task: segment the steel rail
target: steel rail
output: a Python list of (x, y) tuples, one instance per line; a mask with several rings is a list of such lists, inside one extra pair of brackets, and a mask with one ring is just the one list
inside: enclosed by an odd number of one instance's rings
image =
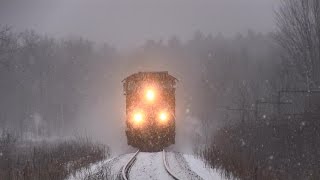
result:
[(163, 148), (162, 155), (163, 162), (165, 169), (171, 177), (175, 180), (179, 180), (181, 179), (177, 177), (172, 171), (169, 167), (167, 161), (165, 153), (166, 153), (164, 149)]
[(137, 156), (140, 151), (139, 149), (125, 165), (122, 169), (122, 174), (121, 172), (122, 180), (126, 180), (130, 179), (128, 177), (129, 171), (133, 164), (135, 163), (136, 159)]

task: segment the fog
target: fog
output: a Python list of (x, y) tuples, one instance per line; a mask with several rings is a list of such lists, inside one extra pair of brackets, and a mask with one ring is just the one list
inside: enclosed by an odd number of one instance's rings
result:
[(274, 30), (274, 10), (278, 4), (279, 0), (179, 0), (151, 0), (139, 0), (137, 1), (127, 0), (57, 0), (53, 1), (49, 0), (0, 0), (0, 23), (10, 25), (19, 31), (27, 29), (33, 29), (40, 33), (57, 37), (80, 36), (84, 38), (98, 42), (106, 42), (126, 50), (142, 45), (144, 41), (149, 39), (158, 40), (162, 39), (165, 40), (174, 35), (178, 35), (183, 40), (187, 40), (198, 30), (206, 34), (211, 33), (214, 35), (220, 33), (229, 36), (233, 35), (239, 32), (244, 33), (249, 29), (259, 32), (265, 33)]
[[(200, 134), (200, 123), (198, 115), (188, 116), (186, 112), (190, 112), (192, 98), (197, 98), (199, 81), (203, 78), (199, 71), (203, 65), (191, 57), (172, 55), (181, 53), (162, 52), (160, 47), (173, 37), (178, 37), (181, 42), (185, 43), (194, 38), (196, 32), (200, 32), (206, 35), (222, 35), (232, 37), (239, 33), (247, 34), (248, 29), (258, 32), (267, 33), (274, 30), (274, 16), (273, 11), (277, 4), (278, 0), (240, 0), (236, 1), (226, 0), (203, 0), (199, 1), (187, 0), (179, 0), (175, 1), (169, 0), (156, 1), (142, 0), (135, 1), (125, 0), (120, 1), (116, 0), (58, 0), (54, 1), (48, 0), (0, 0), (0, 24), (10, 26), (15, 33), (27, 30), (33, 30), (42, 36), (67, 39), (75, 39), (82, 38), (87, 39), (98, 44), (106, 43), (126, 53), (115, 57), (106, 59), (105, 66), (98, 69), (88, 69), (97, 73), (92, 78), (100, 75), (106, 77), (99, 80), (93, 79), (95, 85), (99, 83), (98, 87), (86, 87), (91, 83), (84, 83), (80, 88), (90, 89), (87, 93), (91, 96), (88, 101), (78, 100), (77, 111), (71, 118), (73, 123), (67, 128), (68, 134), (78, 131), (86, 133), (114, 147), (115, 151), (121, 151), (125, 145), (124, 128), (125, 110), (121, 80), (130, 74), (139, 71), (155, 71), (166, 70), (182, 81), (178, 84), (177, 98), (177, 132), (178, 139), (177, 143), (185, 149), (189, 142), (184, 142), (183, 138), (194, 126)], [(29, 111), (26, 119), (34, 119), (32, 114), (46, 122), (45, 115), (40, 112), (39, 108), (33, 108), (35, 112)], [(139, 49), (143, 46), (152, 48), (142, 53)], [(149, 40), (155, 40), (154, 43), (160, 43), (159, 47), (155, 44), (144, 44)], [(39, 97), (41, 103), (53, 103), (49, 101)], [(91, 75), (83, 75), (79, 76), (86, 78)], [(74, 74), (70, 74), (66, 76), (73, 78)], [(100, 65), (92, 65), (96, 68)], [(33, 84), (33, 80), (27, 79)], [(4, 107), (9, 103), (3, 103)], [(60, 114), (56, 118), (61, 119)], [(3, 115), (9, 117), (14, 118), (9, 115)]]

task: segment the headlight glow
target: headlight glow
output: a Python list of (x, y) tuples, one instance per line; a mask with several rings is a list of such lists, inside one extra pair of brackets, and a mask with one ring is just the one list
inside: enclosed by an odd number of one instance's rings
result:
[(135, 122), (141, 122), (143, 118), (141, 113), (138, 113), (134, 115), (134, 118)]
[(169, 118), (167, 113), (165, 112), (161, 112), (159, 115), (159, 119), (161, 123), (167, 123)]
[(146, 91), (146, 99), (149, 101), (153, 101), (155, 98), (155, 92), (153, 90), (149, 89)]
[(135, 126), (139, 126), (143, 123), (144, 117), (143, 113), (139, 112), (137, 112), (133, 114), (133, 120), (132, 118), (133, 122), (133, 123)]

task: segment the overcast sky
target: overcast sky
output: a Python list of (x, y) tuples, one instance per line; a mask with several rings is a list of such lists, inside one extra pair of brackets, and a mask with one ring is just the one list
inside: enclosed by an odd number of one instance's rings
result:
[(209, 33), (216, 34), (220, 32), (228, 36), (238, 32), (246, 32), (249, 28), (259, 32), (268, 32), (274, 30), (274, 17), (273, 13), (278, 4), (279, 0), (0, 0), (0, 24), (5, 24), (13, 26), (16, 30), (33, 29), (41, 33), (56, 36), (80, 36), (100, 42), (107, 42), (122, 48), (129, 48), (139, 45), (147, 39), (166, 39), (174, 35), (178, 35), (182, 40), (190, 39), (195, 31), (199, 30), (205, 33)]

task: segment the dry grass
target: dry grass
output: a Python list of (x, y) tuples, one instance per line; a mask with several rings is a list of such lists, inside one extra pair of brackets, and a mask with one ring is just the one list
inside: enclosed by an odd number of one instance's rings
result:
[(266, 123), (264, 122), (239, 124), (221, 129), (215, 134), (213, 143), (207, 146), (200, 154), (206, 160), (211, 167), (223, 169), (225, 175), (230, 177), (233, 176), (242, 179), (280, 179), (320, 179), (320, 123), (317, 119), (309, 120), (308, 121), (298, 120), (283, 120)]
[(23, 142), (16, 136), (10, 133), (3, 133), (0, 138), (0, 177), (7, 180), (11, 180), (22, 179), (26, 180), (47, 179), (63, 179), (80, 168), (89, 165), (89, 164), (103, 159), (109, 155), (109, 149), (102, 145), (93, 143), (92, 141), (86, 138), (76, 138), (72, 140), (68, 140), (48, 143), (44, 142), (38, 143), (30, 143)]

